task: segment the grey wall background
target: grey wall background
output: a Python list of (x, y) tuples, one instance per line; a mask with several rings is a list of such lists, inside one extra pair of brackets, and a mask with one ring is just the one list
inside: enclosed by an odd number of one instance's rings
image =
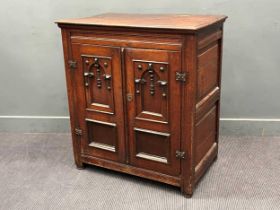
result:
[(280, 41), (280, 2), (276, 0), (187, 0), (144, 0), (140, 1), (124, 0), (115, 1), (111, 0), (102, 1), (80, 0), (32, 0), (28, 1), (10, 0), (1, 3), (0, 12), (0, 33), (1, 37), (0, 54), (0, 131), (23, 131), (27, 132), (56, 131), (68, 131), (68, 112), (60, 31), (53, 22), (59, 18), (84, 17), (106, 12), (155, 13), (224, 14), (230, 16), (225, 25), (224, 58), (223, 65), (221, 118), (225, 118), (222, 122), (222, 132), (253, 133), (264, 134), (264, 132), (280, 133)]

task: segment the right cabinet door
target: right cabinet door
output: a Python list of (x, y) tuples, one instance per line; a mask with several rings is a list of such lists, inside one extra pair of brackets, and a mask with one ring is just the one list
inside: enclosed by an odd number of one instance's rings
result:
[(129, 159), (131, 165), (175, 176), (180, 174), (180, 159), (176, 158), (176, 151), (180, 149), (180, 116), (181, 102), (180, 98), (181, 92), (181, 87), (180, 82), (176, 81), (176, 71), (181, 71), (181, 53), (178, 51), (171, 51), (151, 49), (145, 49), (127, 48), (125, 52), (126, 91), (128, 120), (128, 131)]

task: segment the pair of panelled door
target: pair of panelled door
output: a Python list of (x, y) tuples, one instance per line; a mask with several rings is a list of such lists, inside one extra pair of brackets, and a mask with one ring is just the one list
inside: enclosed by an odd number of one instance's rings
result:
[[(82, 130), (85, 131), (81, 137), (81, 150), (82, 154), (120, 162), (125, 162), (137, 167), (156, 171), (174, 176), (180, 174), (180, 159), (176, 159), (176, 151), (180, 149), (180, 85), (176, 79), (175, 71), (180, 71), (181, 67), (181, 53), (177, 51), (173, 51), (150, 49), (124, 48), (121, 52), (121, 47), (113, 47), (79, 44), (72, 44), (73, 50), (73, 57), (77, 62), (77, 67), (75, 71), (75, 77), (78, 102), (76, 109), (79, 110), (78, 117), (79, 124)], [(124, 128), (125, 120), (127, 123), (127, 129)], [(122, 87), (123, 82), (126, 87)], [(123, 114), (126, 110), (127, 115)], [(126, 97), (126, 103), (123, 102)], [(124, 98), (123, 94), (127, 94)], [(126, 104), (126, 108), (122, 105)]]

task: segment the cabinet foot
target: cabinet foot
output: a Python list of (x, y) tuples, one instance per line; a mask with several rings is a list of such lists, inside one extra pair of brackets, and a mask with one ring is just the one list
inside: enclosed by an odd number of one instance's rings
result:
[(82, 170), (85, 169), (85, 165), (86, 164), (82, 163), (77, 164), (76, 162), (76, 167), (78, 170)]
[(187, 198), (191, 198), (193, 194), (193, 189), (192, 185), (189, 185), (188, 187), (181, 189), (183, 195)]
[(218, 157), (218, 155), (216, 155), (213, 160), (213, 162), (217, 161)]
[(193, 194), (191, 193), (192, 194), (183, 193), (183, 195), (187, 198), (191, 198)]

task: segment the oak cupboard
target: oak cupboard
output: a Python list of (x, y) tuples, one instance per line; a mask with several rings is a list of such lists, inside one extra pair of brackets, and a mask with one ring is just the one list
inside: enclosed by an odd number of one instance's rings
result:
[(86, 163), (134, 175), (180, 187), (182, 192), (187, 196), (191, 196), (195, 185), (216, 157), (218, 152), (219, 114), (223, 27), (226, 16), (178, 15), (156, 15), (122, 14), (109, 13), (87, 18), (58, 20), (57, 24), (61, 28), (63, 44), (73, 146), (75, 162), (78, 168), (83, 168)]

